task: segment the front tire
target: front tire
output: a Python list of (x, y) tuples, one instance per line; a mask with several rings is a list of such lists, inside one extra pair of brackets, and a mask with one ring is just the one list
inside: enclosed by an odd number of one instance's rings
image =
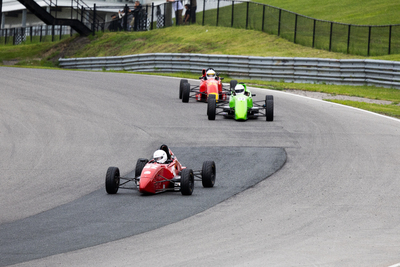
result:
[(186, 83), (188, 83), (188, 80), (186, 79), (182, 79), (180, 80), (179, 93), (179, 99), (182, 99), (183, 88), (183, 84)]
[(108, 194), (116, 194), (119, 188), (120, 180), (120, 173), (118, 168), (116, 167), (109, 167), (106, 174), (105, 185), (106, 190)]
[(194, 175), (192, 170), (190, 169), (183, 169), (181, 172), (181, 194), (184, 195), (192, 195), (194, 187)]
[(188, 83), (184, 83), (183, 85), (182, 98), (182, 102), (187, 103), (189, 102), (190, 90), (190, 84)]
[(215, 120), (216, 112), (216, 102), (215, 95), (212, 94), (208, 96), (207, 110), (208, 120)]
[(202, 172), (202, 183), (203, 187), (213, 187), (215, 183), (216, 173), (216, 166), (214, 161), (205, 161), (204, 163), (203, 161)]
[(266, 95), (265, 105), (266, 121), (273, 121), (274, 115), (274, 105), (273, 96), (271, 95)]
[(140, 176), (143, 169), (146, 164), (147, 164), (148, 160), (148, 159), (143, 158), (139, 158), (137, 161), (135, 169), (135, 178), (139, 177)]

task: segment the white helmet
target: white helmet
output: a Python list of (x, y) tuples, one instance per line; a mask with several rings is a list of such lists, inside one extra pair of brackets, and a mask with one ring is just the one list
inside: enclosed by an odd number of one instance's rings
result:
[(161, 150), (156, 150), (153, 155), (154, 160), (159, 163), (165, 163), (167, 160), (167, 155), (165, 151)]
[(243, 85), (241, 84), (237, 84), (235, 87), (235, 93), (238, 94), (243, 94), (245, 89)]
[(207, 78), (215, 78), (216, 74), (214, 70), (211, 69), (207, 71), (206, 74)]

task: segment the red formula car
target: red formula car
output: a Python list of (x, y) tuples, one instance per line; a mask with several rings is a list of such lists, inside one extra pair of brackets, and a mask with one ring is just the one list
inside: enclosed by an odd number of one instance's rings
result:
[(194, 181), (202, 181), (203, 187), (213, 187), (215, 183), (216, 173), (216, 166), (214, 161), (207, 161), (203, 162), (202, 170), (192, 170), (182, 166), (172, 152), (166, 145), (162, 145), (159, 150), (154, 151), (153, 159), (150, 160), (142, 158), (138, 159), (135, 170), (135, 177), (121, 177), (118, 167), (109, 167), (106, 174), (105, 183), (105, 187), (108, 194), (116, 194), (119, 188), (126, 189), (138, 189), (140, 193), (149, 194), (154, 194), (167, 191), (180, 191), (182, 195), (192, 195), (194, 187)]
[(227, 95), (226, 93), (230, 91), (223, 89), (222, 81), (224, 78), (218, 76), (218, 74), (211, 68), (208, 69), (202, 69), (202, 76), (198, 79), (200, 79), (200, 85), (191, 87), (187, 79), (181, 79), (179, 87), (179, 98), (182, 99), (182, 102), (189, 102), (189, 98), (194, 98), (198, 101), (207, 102), (208, 96), (211, 94), (215, 95), (215, 100), (227, 100)]

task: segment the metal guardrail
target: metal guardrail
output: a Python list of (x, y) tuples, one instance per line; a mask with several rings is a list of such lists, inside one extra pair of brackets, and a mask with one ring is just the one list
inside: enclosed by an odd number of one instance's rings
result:
[(228, 55), (214, 55), (179, 53), (155, 53), (124, 56), (59, 59), (60, 66), (69, 69), (104, 70), (122, 70), (138, 72), (187, 72), (200, 73), (203, 68), (213, 67), (218, 72), (239, 79), (250, 79), (269, 80), (302, 83), (318, 83), (352, 85), (372, 85), (380, 87), (389, 87), (400, 89), (400, 62), (379, 60), (343, 59), (301, 58), (240, 56)]

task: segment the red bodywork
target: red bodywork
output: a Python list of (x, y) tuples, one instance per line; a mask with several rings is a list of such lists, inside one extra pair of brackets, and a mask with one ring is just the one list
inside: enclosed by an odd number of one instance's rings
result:
[(220, 98), (222, 100), (226, 100), (227, 98), (226, 94), (222, 92), (222, 83), (220, 78), (219, 77), (213, 78), (208, 78), (207, 80), (206, 76), (205, 69), (203, 69), (203, 75), (200, 81), (200, 84), (199, 89), (200, 93), (196, 94), (196, 100), (199, 101), (207, 101), (208, 95), (211, 94), (215, 94), (217, 102)]
[(153, 194), (166, 191), (168, 189), (174, 188), (174, 181), (170, 181), (177, 176), (183, 168), (181, 164), (178, 162), (177, 158), (173, 156), (171, 151), (172, 162), (164, 164), (161, 164), (154, 161), (153, 160), (147, 163), (143, 169), (140, 177), (139, 188), (140, 193), (149, 193)]

